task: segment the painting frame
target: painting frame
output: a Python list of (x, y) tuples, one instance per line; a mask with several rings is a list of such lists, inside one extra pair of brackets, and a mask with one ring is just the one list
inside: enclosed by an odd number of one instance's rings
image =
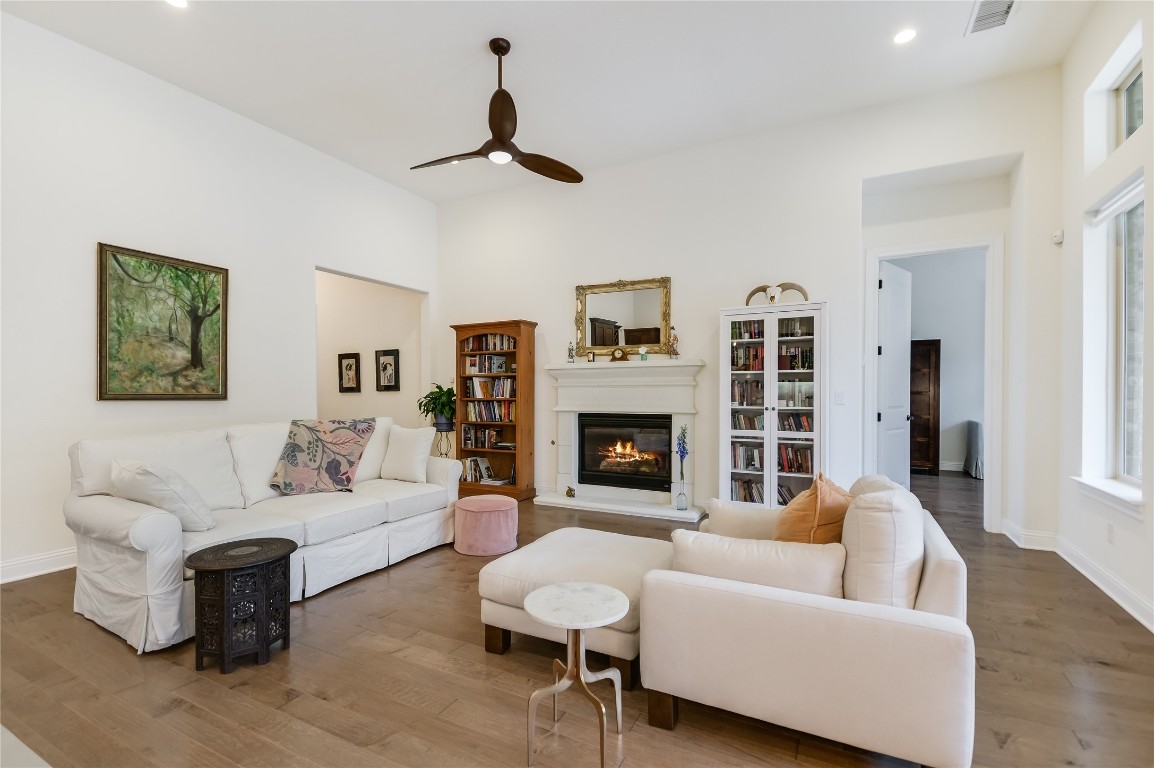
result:
[[(98, 242), (97, 267), (98, 400), (228, 400), (228, 269)], [(145, 332), (149, 324), (159, 322), (160, 304), (167, 307), (166, 338)], [(179, 346), (187, 347), (188, 362), (179, 368), (171, 368), (179, 362)], [(156, 382), (167, 381), (167, 388)]]
[(376, 391), (400, 391), (399, 362), (399, 349), (388, 349), (375, 351)]
[[(359, 393), (361, 389), (360, 353), (340, 353), (338, 357), (338, 392), (343, 393)], [(347, 365), (351, 362), (351, 368)]]

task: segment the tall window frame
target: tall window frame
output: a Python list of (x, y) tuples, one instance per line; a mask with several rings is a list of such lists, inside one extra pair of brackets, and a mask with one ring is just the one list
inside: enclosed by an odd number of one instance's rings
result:
[(1114, 478), (1141, 489), (1143, 456), (1144, 340), (1145, 315), (1144, 298), (1144, 198), (1125, 201), (1120, 212), (1114, 215), (1111, 228), (1112, 252), (1111, 265), (1114, 303), (1112, 337), (1113, 358), (1111, 368), (1113, 382), (1111, 412), (1112, 433), (1110, 443), (1112, 454), (1110, 464)]

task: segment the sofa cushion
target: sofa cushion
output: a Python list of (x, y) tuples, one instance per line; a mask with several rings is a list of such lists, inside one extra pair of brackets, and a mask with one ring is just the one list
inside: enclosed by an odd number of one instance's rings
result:
[(187, 558), (190, 554), (215, 544), (250, 538), (274, 537), (290, 539), (300, 546), (304, 544), (304, 526), (301, 521), (290, 516), (263, 510), (263, 503), (251, 509), (237, 508), (216, 510), (214, 516), (217, 524), (213, 529), (201, 532), (185, 532), (182, 536), (183, 557)]
[(810, 487), (793, 498), (781, 511), (777, 520), (775, 537), (778, 541), (817, 544), (826, 544), (841, 541), (843, 521), (851, 499), (847, 492), (819, 473)]
[(280, 494), (293, 495), (338, 491), (350, 489), (365, 446), (375, 427), (374, 420), (293, 420), (270, 484)]
[(224, 429), (212, 429), (128, 437), (80, 440), (70, 451), (73, 462), (73, 486), (80, 495), (112, 494), (111, 464), (114, 459), (129, 459), (168, 467), (179, 473), (197, 492), (212, 510), (244, 507), (244, 498)]
[(900, 487), (864, 493), (855, 497), (846, 514), (843, 527), (842, 542), (846, 549), (846, 563), (843, 580), (845, 597), (854, 600), (913, 609), (918, 590), (924, 555), (924, 514), (919, 501), (914, 495)]
[(278, 493), (269, 486), (289, 431), (290, 421), (232, 426), (227, 428), (227, 438), (232, 451), (236, 470), (245, 500), (245, 506), (249, 507), (263, 500), (276, 497)]
[(525, 596), (539, 587), (563, 581), (592, 581), (614, 587), (626, 594), (631, 606), (625, 617), (610, 626), (627, 633), (639, 629), (641, 579), (651, 569), (669, 569), (673, 559), (673, 545), (666, 541), (580, 528), (563, 528), (545, 535), (518, 550), (502, 556), (484, 566), (479, 573), (479, 591), (480, 597), (522, 609)]
[(252, 509), (298, 520), (304, 527), (303, 545), (316, 544), (368, 529), (386, 522), (387, 504), (367, 496), (350, 493), (316, 493), (291, 496), (280, 496), (262, 502)]
[(393, 426), (390, 432), (387, 450), (381, 467), (380, 478), (385, 479), (399, 480), (425, 484), (427, 464), (435, 435), (435, 429), (431, 427), (412, 429), (397, 426)]
[(355, 473), (355, 482), (361, 482), (380, 478), (380, 470), (385, 457), (393, 424), (393, 418), (386, 416), (379, 416), (375, 418), (376, 426), (365, 447)]
[(773, 539), (780, 510), (775, 508), (768, 508), (735, 502), (722, 501), (718, 499), (710, 499), (707, 506), (708, 516), (708, 532), (723, 536), (748, 539)]
[(356, 484), (353, 488), (353, 494), (364, 496), (387, 503), (387, 522), (393, 522), (436, 510), (444, 509), (449, 503), (447, 490), (443, 486), (426, 483), (418, 483), (384, 479), (378, 479)]
[(683, 572), (839, 598), (843, 596), (842, 579), (846, 553), (841, 543), (813, 544), (736, 538), (681, 529), (672, 531), (674, 555), (673, 569)]
[(127, 459), (117, 459), (112, 462), (111, 478), (114, 494), (121, 498), (153, 506), (173, 514), (180, 520), (182, 529), (186, 531), (203, 531), (213, 528), (215, 524), (211, 511), (198, 493), (177, 473), (165, 467)]

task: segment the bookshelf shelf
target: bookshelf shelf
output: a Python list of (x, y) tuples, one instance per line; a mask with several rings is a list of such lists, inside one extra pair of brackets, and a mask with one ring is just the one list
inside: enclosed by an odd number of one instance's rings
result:
[[(456, 446), (465, 470), (460, 485), (460, 495), (499, 494), (522, 500), (535, 497), (533, 456), (534, 354), (535, 322), (520, 320), (452, 325), (456, 335), (456, 387), (457, 391)], [(486, 479), (504, 479), (504, 483), (481, 482)]]
[(721, 411), (719, 420), (721, 436), (720, 497), (759, 506), (780, 506), (809, 486), (822, 465), (825, 424), (822, 359), (824, 303), (777, 305), (721, 310)]

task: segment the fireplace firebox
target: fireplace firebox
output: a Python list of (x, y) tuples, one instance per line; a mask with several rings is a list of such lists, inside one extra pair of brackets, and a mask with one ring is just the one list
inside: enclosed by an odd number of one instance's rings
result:
[(672, 417), (668, 414), (578, 413), (578, 483), (644, 490), (671, 491), (671, 457)]

